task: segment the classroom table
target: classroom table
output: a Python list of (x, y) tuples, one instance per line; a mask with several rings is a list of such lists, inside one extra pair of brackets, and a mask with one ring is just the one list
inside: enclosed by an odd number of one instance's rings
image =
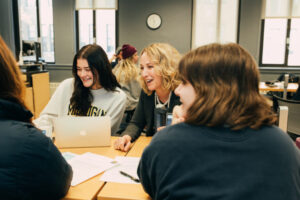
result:
[[(75, 186), (71, 186), (67, 194), (63, 199), (64, 200), (94, 200), (101, 189), (104, 186), (105, 182), (100, 181), (100, 178), (103, 173), (100, 174), (86, 181)], [(77, 154), (82, 154), (88, 152), (98, 154), (112, 158), (114, 158), (117, 156), (125, 156), (127, 152), (123, 152), (115, 150), (114, 150), (113, 146), (113, 142), (119, 137), (112, 137), (111, 140), (111, 145), (110, 147), (106, 147), (84, 148), (68, 148), (58, 149), (62, 152), (71, 152)]]
[[(266, 92), (270, 91), (277, 92), (283, 92), (284, 90), (283, 86), (282, 84), (284, 83), (280, 82), (275, 82), (275, 85), (270, 87), (271, 86), (266, 85), (265, 82), (260, 82), (259, 89), (262, 92)], [(296, 91), (298, 87), (298, 83), (288, 83), (287, 92), (296, 92)]]
[[(110, 183), (106, 183), (97, 196), (97, 200), (149, 200), (151, 199), (147, 193), (144, 190), (141, 184), (132, 184), (116, 183), (108, 182)], [(135, 143), (126, 156), (135, 157), (141, 157), (142, 153), (144, 149), (150, 142), (152, 138), (153, 137), (150, 137), (140, 136), (136, 141)]]

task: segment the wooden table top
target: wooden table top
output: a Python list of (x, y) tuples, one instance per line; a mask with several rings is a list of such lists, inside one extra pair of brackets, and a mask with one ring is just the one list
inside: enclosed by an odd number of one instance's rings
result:
[[(101, 181), (100, 182), (100, 178), (103, 173), (100, 174), (86, 181), (75, 186), (71, 186), (67, 194), (63, 199), (64, 200), (77, 200), (81, 199), (90, 200), (96, 199), (96, 197), (99, 192), (103, 187), (105, 183)], [(71, 152), (77, 154), (82, 154), (88, 152), (98, 154), (112, 158), (114, 158), (117, 156), (124, 156), (127, 154), (124, 152), (118, 151), (113, 149), (113, 142), (118, 138), (116, 137), (112, 137), (111, 141), (111, 145), (110, 147), (106, 147), (84, 148), (68, 148), (58, 149), (62, 152)]]
[[(97, 196), (97, 200), (149, 200), (151, 199), (147, 193), (144, 190), (141, 184), (128, 184), (118, 183), (108, 182), (110, 183), (106, 183)], [(144, 149), (151, 141), (152, 137), (150, 137), (140, 136), (135, 143), (126, 156), (135, 157), (141, 157), (142, 154)]]

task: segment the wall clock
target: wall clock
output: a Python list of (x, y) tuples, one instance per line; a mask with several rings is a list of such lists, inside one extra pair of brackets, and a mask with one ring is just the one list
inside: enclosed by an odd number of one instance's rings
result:
[(147, 23), (148, 28), (152, 29), (150, 30), (155, 30), (159, 28), (160, 27), (162, 23), (162, 19), (161, 19), (160, 15), (156, 14), (157, 13), (154, 13), (150, 14), (147, 18), (146, 25)]

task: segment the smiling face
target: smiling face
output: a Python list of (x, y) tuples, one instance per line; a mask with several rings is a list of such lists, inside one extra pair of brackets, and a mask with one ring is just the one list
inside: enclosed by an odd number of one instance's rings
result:
[(194, 102), (196, 98), (196, 93), (193, 86), (192, 86), (190, 82), (183, 80), (183, 81), (175, 90), (175, 94), (180, 97), (180, 102), (181, 100), (182, 106), (183, 116), (185, 117), (188, 110)]
[(94, 89), (99, 89), (101, 88), (101, 84), (100, 86), (99, 82), (92, 72), (91, 68), (90, 68), (88, 63), (86, 59), (79, 58), (78, 60), (77, 58), (77, 74), (78, 76), (81, 80), (84, 86), (84, 87)]
[(162, 88), (162, 76), (161, 76), (156, 73), (154, 64), (147, 54), (148, 53), (143, 53), (140, 58), (140, 65), (141, 75), (144, 80), (146, 85), (147, 85), (148, 90), (153, 91), (157, 90)]

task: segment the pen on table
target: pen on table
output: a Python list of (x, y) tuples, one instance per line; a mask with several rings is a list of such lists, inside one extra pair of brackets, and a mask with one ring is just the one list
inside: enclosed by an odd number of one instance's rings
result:
[(120, 175), (121, 173), (124, 177), (125, 176), (138, 183), (140, 182), (139, 179), (136, 178), (126, 173), (127, 172), (120, 171)]

